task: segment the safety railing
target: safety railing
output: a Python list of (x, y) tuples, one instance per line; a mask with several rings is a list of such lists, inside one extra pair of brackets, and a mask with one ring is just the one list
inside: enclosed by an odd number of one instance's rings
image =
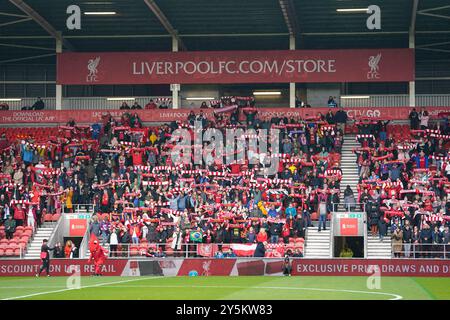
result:
[(62, 213), (93, 213), (94, 211), (94, 204), (90, 203), (88, 204), (72, 204), (72, 209), (68, 209), (66, 205), (63, 205), (62, 209)]
[[(105, 97), (63, 97), (62, 102), (62, 110), (118, 110), (124, 100), (131, 106), (135, 101), (143, 108), (151, 99), (155, 100), (159, 98), (172, 98), (168, 96), (153, 97), (145, 96), (131, 97), (123, 99), (112, 100)], [(339, 99), (340, 103), (343, 107), (401, 107), (410, 106), (409, 95), (370, 95), (363, 97), (356, 95), (350, 98)], [(445, 107), (450, 106), (450, 95), (446, 94), (439, 95), (433, 94), (421, 94), (416, 96), (416, 107), (423, 107), (431, 106), (440, 107)], [(25, 106), (31, 106), (36, 102), (36, 98), (22, 98), (15, 101), (8, 101), (9, 110), (20, 110)], [(45, 104), (45, 110), (56, 110), (56, 98), (52, 97), (41, 98)], [(278, 103), (270, 102), (270, 107), (288, 107), (288, 103), (284, 102)], [(182, 98), (182, 107), (189, 108), (190, 103), (186, 100)], [(326, 107), (326, 100), (323, 105), (314, 105), (314, 107)], [(260, 103), (260, 106), (264, 107), (264, 103)]]
[(400, 246), (402, 250), (396, 250), (400, 245), (393, 243), (392, 246), (392, 258), (408, 258), (431, 259), (450, 259), (450, 244), (441, 244), (419, 243), (404, 243)]
[(354, 203), (346, 204), (342, 202), (338, 204), (333, 204), (333, 211), (346, 212), (365, 212), (366, 207), (365, 203)]
[[(350, 99), (346, 98), (344, 99), (340, 98), (341, 105), (344, 107), (377, 107), (404, 107), (410, 105), (409, 99), (409, 95), (368, 95), (364, 97), (360, 97), (360, 95), (356, 95)], [(430, 106), (441, 107), (450, 106), (450, 95), (434, 95), (430, 94), (428, 95), (416, 95), (416, 107), (425, 107)]]
[[(230, 249), (232, 244), (226, 243), (212, 243), (208, 245), (201, 243), (183, 243), (175, 249), (172, 249), (172, 243), (140, 243), (136, 244), (128, 243), (120, 243), (117, 245), (110, 245), (107, 243), (103, 243), (100, 236), (99, 242), (107, 251), (109, 258), (115, 259), (132, 258), (158, 258), (169, 257), (190, 258), (205, 257), (220, 258), (215, 255), (218, 249), (222, 250), (223, 255), (224, 258), (231, 257), (236, 257), (237, 255), (230, 256), (229, 247)], [(297, 248), (302, 254), (304, 250), (304, 241), (301, 246), (297, 246), (294, 244), (285, 244), (285, 255), (289, 249), (294, 254)], [(239, 250), (245, 250), (246, 254), (239, 254), (239, 257), (253, 257), (254, 252), (254, 248), (242, 248), (242, 245)], [(282, 245), (278, 243), (274, 244), (268, 243), (266, 246), (266, 252), (272, 249), (272, 254), (279, 247)], [(265, 258), (279, 258), (284, 255), (271, 254)]]

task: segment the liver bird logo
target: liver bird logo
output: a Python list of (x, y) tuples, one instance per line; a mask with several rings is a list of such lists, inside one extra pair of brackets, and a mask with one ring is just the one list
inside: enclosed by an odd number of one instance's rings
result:
[(89, 72), (89, 73), (87, 76), (87, 82), (93, 82), (98, 81), (97, 78), (98, 69), (97, 68), (99, 64), (101, 59), (100, 57), (96, 57), (95, 59), (90, 59), (88, 62), (87, 68)]
[(380, 52), (378, 55), (374, 56), (370, 56), (368, 62), (369, 68), (370, 66), (370, 71), (368, 72), (367, 77), (369, 79), (379, 79), (380, 75), (379, 70), (379, 64), (382, 56)]

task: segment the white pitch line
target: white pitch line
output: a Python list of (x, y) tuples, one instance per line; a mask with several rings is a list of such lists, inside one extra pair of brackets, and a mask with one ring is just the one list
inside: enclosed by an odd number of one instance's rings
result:
[(316, 291), (339, 292), (357, 293), (366, 294), (385, 295), (394, 297), (388, 300), (400, 300), (404, 298), (399, 295), (391, 293), (368, 291), (337, 289), (315, 288), (288, 287), (258, 287), (236, 286), (207, 286), (199, 285), (183, 286), (177, 285), (179, 286), (171, 285), (137, 285), (135, 286), (113, 286), (119, 288), (219, 288), (223, 289), (225, 288), (248, 289), (262, 289), (293, 290), (305, 290)]
[(83, 286), (79, 288), (65, 288), (63, 289), (50, 291), (42, 292), (35, 293), (21, 296), (12, 297), (1, 299), (2, 300), (11, 300), (27, 298), (35, 296), (49, 294), (62, 292), (74, 290), (80, 290), (88, 288), (105, 286), (136, 281), (147, 280), (152, 279), (165, 278), (161, 276), (157, 277), (140, 277), (136, 279), (125, 280), (112, 282), (103, 283), (92, 285), (87, 286)]

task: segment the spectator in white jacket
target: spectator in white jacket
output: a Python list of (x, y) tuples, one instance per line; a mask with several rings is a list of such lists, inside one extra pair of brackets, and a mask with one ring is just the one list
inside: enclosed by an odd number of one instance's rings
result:
[(113, 230), (110, 235), (109, 243), (110, 247), (110, 256), (113, 257), (117, 257), (117, 253), (118, 239), (117, 234), (115, 230)]
[(426, 110), (422, 109), (423, 110), (419, 113), (419, 117), (421, 130), (424, 130), (428, 128), (429, 116), (428, 112)]

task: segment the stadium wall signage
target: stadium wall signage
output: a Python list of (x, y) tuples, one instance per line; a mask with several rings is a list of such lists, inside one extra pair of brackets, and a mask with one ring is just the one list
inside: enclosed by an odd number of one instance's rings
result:
[[(109, 276), (147, 276), (151, 275), (166, 276), (186, 276), (190, 275), (203, 276), (244, 276), (257, 275), (278, 276), (282, 274), (282, 259), (243, 258), (239, 259), (218, 259), (198, 258), (194, 259), (164, 258), (162, 259), (109, 259), (103, 267), (103, 274)], [(395, 259), (389, 260), (345, 259), (295, 259), (292, 263), (293, 268), (292, 275), (299, 276), (369, 276), (377, 272), (382, 276), (450, 277), (450, 260), (445, 260)], [(34, 276), (41, 264), (40, 260), (2, 259), (0, 263), (0, 276)], [(83, 259), (52, 259), (50, 267), (51, 274), (57, 276), (71, 276), (75, 270), (79, 270), (82, 276), (90, 275), (94, 270), (94, 266)]]
[(415, 80), (415, 61), (413, 49), (354, 49), (352, 50), (299, 50), (255, 51), (215, 51), (193, 52), (96, 52), (88, 53), (72, 52), (60, 53), (57, 57), (57, 83), (63, 85), (150, 84), (252, 83), (325, 82), (405, 82)]
[[(205, 115), (212, 119), (212, 109), (189, 109), (185, 109), (125, 110), (75, 110), (62, 110), (58, 111), (54, 110), (32, 111), (0, 111), (0, 124), (21, 123), (67, 123), (70, 119), (74, 119), (78, 124), (84, 123), (91, 124), (101, 121), (103, 115), (109, 113), (114, 117), (119, 118), (125, 112), (132, 113), (136, 112), (143, 122), (164, 122), (177, 121), (186, 122), (189, 112), (193, 110), (196, 114), (202, 110)], [(358, 119), (365, 118), (376, 120), (407, 120), (411, 107), (382, 107), (378, 108), (360, 107), (350, 107), (345, 109), (350, 118), (354, 118)], [(258, 108), (259, 116), (268, 117), (288, 117), (288, 118), (301, 116), (302, 118), (315, 117), (318, 113), (325, 114), (328, 112), (329, 108)], [(438, 119), (440, 114), (445, 113), (450, 111), (450, 107), (426, 107), (432, 119)], [(241, 113), (242, 120), (245, 118)]]

